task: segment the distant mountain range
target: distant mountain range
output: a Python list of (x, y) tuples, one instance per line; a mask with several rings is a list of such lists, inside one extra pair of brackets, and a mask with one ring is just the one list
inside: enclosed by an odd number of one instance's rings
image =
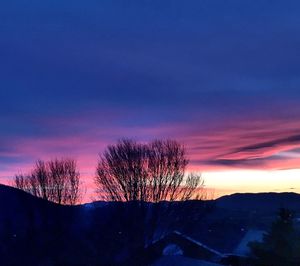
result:
[[(65, 211), (86, 212), (97, 209), (100, 207), (108, 207), (114, 203), (109, 202), (97, 201), (75, 206), (60, 206), (56, 204), (33, 196), (16, 188), (4, 185), (0, 185), (0, 212), (1, 214), (0, 221), (6, 218), (13, 218), (13, 220), (20, 221), (21, 217), (28, 214), (28, 211), (33, 210), (40, 213), (44, 209), (55, 211), (55, 209), (62, 209)], [(280, 208), (287, 208), (300, 213), (300, 194), (294, 193), (275, 193), (238, 193), (221, 197), (215, 200), (209, 201), (211, 203), (215, 205), (217, 209), (231, 211), (235, 211), (250, 212), (255, 211), (269, 213), (274, 213)]]
[(238, 193), (226, 196), (221, 197), (216, 200), (216, 204), (221, 208), (233, 210), (251, 211), (255, 210), (260, 211), (273, 212), (278, 210), (278, 208), (287, 208), (292, 210), (296, 212), (300, 212), (300, 194), (287, 192), (283, 193), (276, 193), (270, 192), (272, 193)]
[[(202, 206), (203, 202), (192, 201), (188, 203), (185, 210), (186, 220), (200, 221), (197, 223), (203, 223), (203, 227), (206, 228), (207, 224), (215, 224), (215, 228), (220, 221), (226, 222), (230, 220), (237, 224), (250, 227), (255, 227), (266, 228), (272, 221), (276, 215), (277, 210), (283, 207), (293, 210), (296, 214), (300, 214), (300, 194), (292, 193), (246, 193), (244, 194), (239, 193), (227, 196), (224, 196), (206, 203), (214, 207), (207, 214), (199, 211), (195, 206)], [(15, 231), (23, 231), (27, 227), (30, 220), (34, 220), (37, 226), (43, 223), (42, 219), (46, 219), (48, 223), (54, 222), (55, 217), (63, 217), (67, 220), (71, 217), (76, 222), (74, 226), (85, 227), (89, 225), (92, 215), (96, 214), (104, 219), (108, 216), (112, 208), (115, 204), (111, 202), (104, 202), (98, 201), (91, 203), (74, 206), (61, 206), (33, 196), (18, 189), (0, 184), (0, 232), (4, 229), (4, 225), (8, 220), (11, 224)], [(186, 214), (191, 213), (193, 217)], [(178, 206), (183, 203), (177, 203)], [(190, 225), (185, 227), (191, 228)]]

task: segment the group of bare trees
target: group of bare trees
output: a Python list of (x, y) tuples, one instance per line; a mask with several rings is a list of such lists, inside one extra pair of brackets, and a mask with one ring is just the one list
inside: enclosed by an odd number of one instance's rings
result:
[(186, 175), (185, 171), (188, 163), (184, 146), (175, 141), (169, 140), (163, 141), (157, 140), (147, 144), (139, 143), (132, 140), (121, 140), (115, 145), (108, 146), (106, 150), (98, 163), (97, 172), (95, 180), (96, 184), (99, 189), (98, 193), (101, 198), (111, 201), (130, 201), (155, 202), (181, 200), (186, 200), (198, 197), (203, 181), (200, 174), (193, 174)]
[[(185, 209), (189, 204), (188, 199), (201, 199), (202, 194), (203, 182), (201, 175), (194, 173), (186, 174), (188, 162), (184, 146), (176, 141), (170, 140), (156, 140), (149, 143), (140, 143), (133, 140), (125, 139), (107, 147), (98, 162), (95, 178), (95, 184), (98, 193), (99, 199), (109, 201), (118, 201), (122, 204), (112, 205), (109, 223), (110, 227), (114, 226), (112, 232), (123, 232), (115, 236), (120, 242), (120, 247), (127, 242), (126, 247), (133, 254), (138, 254), (143, 247), (154, 240), (156, 236), (160, 236), (173, 228), (180, 221), (186, 217), (186, 211), (193, 212), (190, 208)], [(15, 176), (14, 183), (16, 187), (43, 199), (60, 204), (74, 205), (80, 202), (82, 194), (80, 175), (77, 169), (76, 162), (72, 159), (56, 159), (48, 161), (38, 161), (30, 174)], [(174, 201), (185, 201), (179, 209)], [(122, 202), (129, 202), (123, 205)]]
[(14, 183), (16, 187), (25, 191), (33, 195), (44, 199), (50, 201), (60, 204), (74, 205), (79, 202), (81, 198), (80, 179), (80, 175), (77, 169), (76, 162), (72, 159), (56, 159), (46, 162), (41, 160), (37, 161), (35, 166), (31, 173), (25, 175), (21, 174), (15, 176)]
[[(117, 144), (108, 146), (101, 157), (98, 163), (95, 180), (99, 198), (111, 201), (128, 201), (155, 202), (181, 200), (196, 199), (203, 184), (202, 176), (194, 173), (186, 175), (186, 169), (188, 162), (184, 146), (176, 141), (170, 140), (157, 140), (146, 144), (137, 142), (132, 140), (125, 139), (118, 142)], [(14, 183), (16, 187), (32, 194), (38, 197), (61, 204), (66, 204), (73, 205), (79, 202), (81, 197), (80, 180), (80, 175), (74, 159), (56, 159), (49, 161), (38, 161), (30, 174), (24, 175), (23, 174), (15, 176)]]

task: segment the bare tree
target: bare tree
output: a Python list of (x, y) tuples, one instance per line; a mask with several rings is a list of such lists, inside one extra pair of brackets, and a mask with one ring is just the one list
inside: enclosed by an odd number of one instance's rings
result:
[(184, 146), (177, 142), (172, 140), (160, 141), (162, 140), (156, 140), (149, 144), (148, 153), (148, 163), (149, 181), (147, 185), (149, 189), (148, 200), (154, 202), (166, 201), (185, 200), (196, 198), (199, 191), (198, 189), (203, 186), (203, 182), (201, 175), (193, 173), (188, 175), (185, 173), (188, 162)]
[(95, 180), (99, 196), (103, 199), (114, 201), (130, 201), (153, 202), (182, 200), (186, 200), (196, 198), (200, 188), (204, 184), (201, 175), (195, 174), (186, 175), (185, 171), (188, 163), (184, 146), (177, 142), (172, 140), (156, 140), (148, 144), (144, 144), (138, 143), (132, 140), (121, 140), (115, 145), (110, 145), (104, 153), (98, 164), (96, 177)]
[(30, 175), (16, 175), (14, 181), (14, 185), (18, 188), (23, 190), (33, 195), (44, 199), (50, 201), (61, 204), (75, 205), (79, 201), (81, 197), (80, 180), (80, 175), (77, 169), (76, 162), (72, 159), (57, 159), (46, 162), (39, 160), (36, 164)]
[(120, 227), (127, 231), (133, 250), (139, 249), (151, 241), (156, 237), (172, 229), (173, 225), (174, 211), (178, 207), (171, 202), (178, 201), (185, 201), (198, 198), (203, 186), (203, 181), (200, 174), (186, 174), (186, 169), (188, 162), (184, 146), (177, 142), (172, 140), (156, 140), (147, 144), (141, 143), (131, 140), (126, 139), (120, 141), (115, 145), (111, 145), (105, 150), (98, 163), (95, 181), (99, 197), (104, 200), (113, 201), (130, 202), (130, 204), (125, 204), (123, 209), (118, 209), (117, 212), (120, 218)]
[(136, 142), (129, 140), (124, 140), (115, 145), (108, 146), (107, 150), (105, 151), (98, 164), (97, 171), (97, 175), (95, 181), (99, 191), (99, 196), (111, 201), (135, 201), (144, 199), (144, 188), (147, 172), (145, 171), (147, 158), (147, 150), (145, 145), (136, 143)]

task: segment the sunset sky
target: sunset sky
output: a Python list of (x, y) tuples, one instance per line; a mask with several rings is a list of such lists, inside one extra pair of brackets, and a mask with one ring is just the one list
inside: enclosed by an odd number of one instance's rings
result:
[(202, 172), (207, 186), (215, 190), (216, 195), (249, 191), (300, 191), (300, 1), (206, 0), (100, 0), (81, 1), (51, 0), (11, 0), (0, 2), (0, 183), (10, 183), (15, 173), (28, 171), (37, 159), (48, 159), (65, 156), (73, 157), (77, 160), (90, 196), (93, 190), (92, 183), (99, 154), (109, 144), (115, 143), (120, 138), (127, 137), (142, 141), (158, 138), (173, 138), (185, 144), (190, 158), (190, 170)]

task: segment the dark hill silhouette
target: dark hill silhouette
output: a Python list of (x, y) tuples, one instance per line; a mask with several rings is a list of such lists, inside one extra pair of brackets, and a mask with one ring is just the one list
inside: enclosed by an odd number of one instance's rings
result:
[[(105, 219), (113, 208), (117, 206), (127, 204), (125, 203), (118, 203), (98, 201), (86, 204), (74, 206), (63, 206), (37, 198), (21, 190), (5, 185), (0, 185), (0, 231), (3, 227), (3, 223), (9, 221), (18, 231), (27, 226), (28, 220), (33, 219), (37, 225), (43, 223), (42, 219), (46, 219), (48, 223), (54, 222), (56, 216), (66, 219), (71, 216), (76, 218), (75, 225), (81, 227), (89, 226), (91, 217), (95, 213)], [(258, 212), (270, 216), (275, 215), (279, 208), (287, 208), (300, 213), (300, 194), (292, 193), (237, 193), (230, 195), (221, 197), (213, 201), (208, 201), (211, 205), (215, 205), (214, 211), (210, 213), (206, 219), (211, 220), (224, 219), (228, 216), (235, 217), (244, 216), (249, 214)], [(196, 200), (185, 203), (188, 209), (195, 209), (195, 206), (199, 204)], [(183, 204), (182, 203), (173, 203), (176, 208)], [(197, 214), (193, 216), (193, 220), (197, 219)]]
[(0, 184), (0, 210), (3, 211), (8, 211), (8, 210), (13, 208), (17, 211), (23, 208), (25, 203), (26, 204), (33, 204), (36, 206), (56, 205), (56, 204), (43, 200), (44, 199), (37, 198), (28, 193), (16, 188)]
[[(65, 205), (60, 205), (34, 196), (28, 193), (16, 188), (0, 184), (0, 233), (3, 227), (3, 223), (9, 222), (16, 233), (23, 233), (30, 224), (30, 223), (39, 228), (43, 226), (57, 223), (57, 221), (65, 221), (68, 225), (73, 227), (76, 232), (90, 223), (89, 215), (90, 211), (107, 204), (101, 202), (88, 206), (84, 204), (82, 205), (69, 206)], [(88, 208), (92, 206), (95, 208)]]
[[(4, 230), (5, 224), (9, 224), (15, 234), (23, 232), (25, 227), (28, 225), (28, 220), (39, 217), (41, 216), (41, 212), (48, 212), (48, 209), (53, 209), (55, 204), (46, 201), (35, 197), (27, 193), (15, 188), (3, 185), (0, 185), (0, 211), (1, 215), (0, 222), (0, 231)], [(39, 218), (36, 220), (40, 220)]]
[(85, 265), (86, 262), (96, 266), (96, 263), (92, 262), (93, 257), (85, 246), (85, 238), (84, 229), (86, 225), (85, 221), (87, 217), (85, 209), (80, 206), (63, 206), (37, 198), (21, 190), (3, 185), (0, 186), (0, 265)]
[[(126, 250), (122, 249), (128, 238), (135, 231), (127, 228), (120, 210), (127, 216), (133, 215), (132, 203), (97, 202), (75, 206), (62, 206), (40, 199), (20, 190), (0, 184), (0, 256), (9, 265), (110, 265), (112, 259), (120, 253), (125, 254)], [(300, 213), (300, 195), (295, 193), (260, 193), (254, 194), (248, 193), (246, 194), (235, 194), (222, 197), (213, 201), (189, 201), (184, 203), (178, 202), (172, 203), (173, 212), (169, 219), (178, 223), (173, 223), (171, 230), (176, 229), (206, 244), (223, 252), (230, 253), (237, 245), (248, 229), (254, 228), (267, 229), (274, 219), (279, 208), (285, 207)], [(50, 264), (54, 261), (61, 264)], [(13, 256), (16, 252), (19, 256)], [(14, 261), (10, 261), (13, 257)]]
[(300, 194), (287, 192), (285, 193), (275, 193), (238, 193), (226, 196), (221, 197), (216, 200), (216, 204), (221, 208), (233, 210), (248, 211), (264, 211), (269, 213), (276, 211), (280, 208), (287, 208), (300, 213)]

